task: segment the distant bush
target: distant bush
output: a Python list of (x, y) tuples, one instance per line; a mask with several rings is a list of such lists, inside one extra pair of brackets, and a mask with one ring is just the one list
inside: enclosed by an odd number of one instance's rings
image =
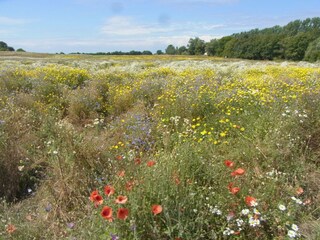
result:
[(20, 48), (15, 51), (17, 52), (26, 52), (24, 49)]

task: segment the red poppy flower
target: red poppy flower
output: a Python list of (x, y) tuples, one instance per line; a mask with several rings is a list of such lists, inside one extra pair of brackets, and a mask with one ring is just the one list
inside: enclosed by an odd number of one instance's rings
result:
[(103, 203), (103, 199), (101, 195), (95, 195), (94, 200), (95, 207), (96, 207), (102, 204)]
[(237, 169), (230, 174), (233, 176), (239, 176), (244, 174), (245, 172), (245, 170), (241, 168), (239, 168)]
[(90, 195), (90, 199), (93, 203), (94, 201), (95, 206), (97, 207), (97, 206), (102, 204), (103, 203), (103, 199), (101, 195), (100, 196), (97, 190), (94, 190)]
[(240, 188), (238, 187), (234, 187), (233, 188), (234, 184), (235, 183), (231, 182), (228, 184), (228, 188), (229, 190), (232, 194), (236, 194), (239, 190), (240, 192)]
[(107, 184), (104, 188), (104, 193), (108, 196), (109, 196), (113, 194), (114, 194), (115, 190), (112, 186), (108, 185)]
[(147, 162), (147, 166), (150, 167), (154, 166), (156, 163), (155, 161), (151, 160)]
[(224, 162), (225, 166), (228, 166), (226, 167), (232, 168), (234, 166), (234, 162), (233, 162), (229, 160), (225, 160)]
[(8, 224), (6, 228), (6, 231), (10, 234), (11, 234), (16, 231), (16, 227), (12, 224)]
[(124, 220), (128, 217), (129, 213), (129, 210), (126, 208), (120, 208), (119, 210), (118, 208), (117, 216), (118, 218)]
[(113, 211), (112, 208), (111, 208), (107, 206), (103, 207), (103, 208), (101, 212), (101, 216), (110, 222), (112, 222), (113, 219), (112, 218)]
[(125, 204), (127, 202), (128, 198), (125, 196), (119, 195), (115, 201), (117, 204)]
[(93, 193), (90, 194), (90, 199), (93, 203), (95, 200), (95, 196), (100, 194), (97, 192), (99, 191), (95, 190), (91, 192)]
[(238, 187), (233, 187), (229, 189), (230, 193), (234, 194), (234, 195), (238, 193), (240, 190), (240, 188)]
[(249, 196), (248, 195), (245, 199), (246, 204), (249, 206), (255, 206), (256, 204), (256, 199), (253, 197)]
[(152, 205), (152, 211), (154, 215), (160, 214), (162, 211), (163, 210), (161, 205)]

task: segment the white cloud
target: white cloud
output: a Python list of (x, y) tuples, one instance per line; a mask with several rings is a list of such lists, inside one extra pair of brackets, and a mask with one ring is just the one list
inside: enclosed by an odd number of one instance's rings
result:
[(102, 27), (101, 32), (108, 35), (128, 35), (126, 36), (135, 35), (148, 34), (155, 33), (166, 32), (171, 29), (163, 27), (161, 27), (157, 24), (142, 24), (135, 22), (133, 18), (129, 17), (121, 16), (116, 16), (109, 18), (106, 22), (106, 24)]
[(199, 38), (207, 42), (208, 42), (213, 39), (218, 39), (223, 37), (225, 35), (201, 35), (197, 37), (199, 37)]
[(217, 29), (224, 27), (224, 24), (209, 24), (201, 22), (189, 22), (170, 24), (153, 23), (143, 24), (136, 21), (132, 17), (122, 16), (114, 16), (106, 20), (108, 21), (101, 27), (101, 33), (106, 35), (115, 37), (116, 36), (131, 37), (135, 36), (137, 37), (141, 37), (141, 35), (148, 36), (159, 36), (159, 37), (173, 34), (177, 35), (189, 35), (190, 37), (199, 35)]
[(27, 20), (15, 18), (11, 18), (2, 16), (0, 16), (0, 25), (21, 25), (26, 23), (27, 21)]

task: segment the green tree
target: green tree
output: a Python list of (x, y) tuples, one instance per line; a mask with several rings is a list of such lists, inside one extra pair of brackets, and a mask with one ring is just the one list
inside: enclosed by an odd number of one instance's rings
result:
[[(300, 60), (304, 59), (308, 46), (320, 36), (320, 18), (308, 18), (302, 21), (298, 20), (293, 21), (282, 27), (278, 26), (262, 29), (263, 30), (256, 29), (231, 35), (220, 39), (214, 39), (206, 44), (206, 50), (209, 55), (233, 57), (234, 58), (242, 58), (262, 60), (269, 59), (267, 60), (277, 59)], [(191, 39), (189, 42), (190, 46), (189, 50), (190, 54), (195, 54), (195, 40)], [(310, 52), (308, 56), (312, 56)], [(309, 57), (305, 57), (305, 59), (309, 59)]]
[(222, 56), (225, 57), (238, 57), (234, 55), (236, 54), (236, 51), (237, 39), (235, 38), (233, 38), (227, 42), (226, 43), (224, 47), (224, 49), (222, 53)]
[(281, 53), (280, 37), (278, 35), (274, 34), (270, 34), (268, 35), (263, 35), (259, 37), (259, 41), (258, 46), (260, 58), (258, 59), (265, 60), (272, 60), (276, 58), (281, 58), (282, 51)]
[(200, 39), (201, 38), (196, 37), (196, 38), (193, 39), (193, 38), (190, 39), (188, 45), (188, 51), (190, 55), (203, 55), (205, 52), (205, 41)]
[(183, 46), (179, 47), (177, 51), (179, 55), (187, 55), (188, 54), (188, 50), (186, 46)]
[(142, 53), (142, 55), (152, 55), (152, 52), (148, 50), (144, 50)]
[(297, 61), (299, 60), (303, 60), (304, 56), (310, 42), (310, 35), (307, 33), (299, 33), (299, 34), (293, 37), (289, 37), (284, 40), (285, 56), (286, 59), (291, 60)]
[(0, 42), (0, 51), (7, 51), (8, 47), (8, 46), (5, 42), (1, 41)]
[(157, 50), (156, 53), (157, 55), (161, 55), (164, 54), (162, 50)]
[(301, 20), (297, 20), (293, 21), (289, 23), (285, 26), (283, 28), (284, 33), (289, 36), (294, 36), (298, 34), (300, 28), (302, 23)]
[(206, 43), (205, 50), (209, 56), (213, 56), (217, 55), (217, 50), (219, 46), (219, 40), (215, 39), (211, 39), (213, 40), (210, 40), (210, 42)]
[(304, 60), (314, 62), (320, 60), (320, 36), (319, 38), (310, 43), (306, 51), (305, 55)]
[(206, 48), (205, 48), (208, 55), (221, 56), (219, 57), (225, 56), (223, 52), (224, 52), (226, 44), (235, 37), (229, 36), (225, 36), (227, 37), (223, 37), (220, 39), (213, 39), (209, 42), (206, 44)]
[(176, 53), (176, 48), (171, 44), (169, 45), (168, 45), (165, 51), (166, 54), (171, 55), (175, 55)]

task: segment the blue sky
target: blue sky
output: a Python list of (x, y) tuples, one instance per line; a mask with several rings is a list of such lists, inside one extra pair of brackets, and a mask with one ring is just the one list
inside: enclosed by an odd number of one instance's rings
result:
[(314, 0), (34, 0), (30, 1), (24, 0), (0, 0), (0, 40), (15, 48), (22, 48), (28, 51), (53, 53), (62, 51), (66, 53), (73, 52), (103, 52), (119, 50), (123, 51), (138, 50), (150, 50), (154, 52), (159, 49), (164, 50), (169, 43), (177, 46), (186, 45), (191, 37), (199, 37), (207, 41), (234, 33), (259, 28), (271, 27), (275, 25), (284, 25), (293, 20), (311, 17), (320, 17), (320, 0)]

